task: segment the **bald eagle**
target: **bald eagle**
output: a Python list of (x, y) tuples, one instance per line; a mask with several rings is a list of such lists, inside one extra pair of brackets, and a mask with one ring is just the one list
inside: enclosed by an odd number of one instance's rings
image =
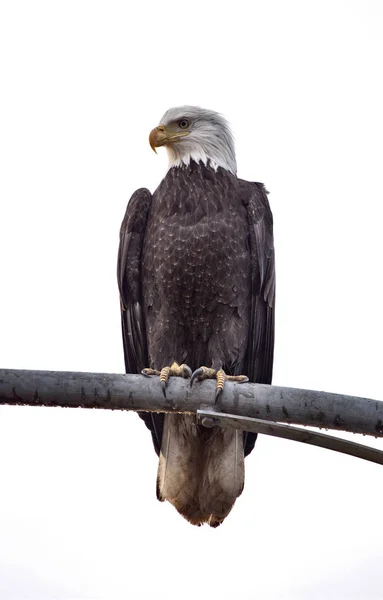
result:
[[(122, 330), (126, 372), (159, 375), (164, 389), (169, 376), (189, 377), (193, 369), (192, 381), (209, 377), (216, 379), (218, 401), (226, 379), (270, 384), (273, 374), (275, 274), (272, 217), (265, 188), (262, 183), (251, 183), (237, 178), (233, 136), (226, 120), (217, 112), (190, 106), (169, 109), (149, 135), (151, 148), (166, 147), (169, 159), (169, 170), (153, 194), (146, 188), (138, 189), (130, 198), (121, 227), (118, 260), (118, 279), (121, 301)], [(207, 523), (213, 527), (220, 525), (232, 508), (244, 485), (244, 458), (254, 447), (256, 434), (199, 425), (193, 415), (140, 413), (150, 431), (158, 457), (157, 496), (160, 501), (168, 500), (190, 523), (197, 525)]]

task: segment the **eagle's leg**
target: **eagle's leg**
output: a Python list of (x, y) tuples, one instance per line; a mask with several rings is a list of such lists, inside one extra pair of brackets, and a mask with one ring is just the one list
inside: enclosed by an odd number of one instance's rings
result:
[(222, 393), (226, 381), (235, 381), (239, 383), (244, 383), (249, 381), (248, 377), (244, 375), (238, 375), (234, 376), (226, 374), (222, 368), (217, 369), (209, 368), (205, 366), (201, 366), (201, 367), (195, 370), (191, 377), (190, 384), (192, 386), (195, 380), (201, 381), (205, 379), (216, 379), (216, 390), (215, 399), (217, 400), (218, 396)]
[(179, 365), (177, 362), (173, 362), (171, 366), (166, 366), (159, 370), (161, 371), (149, 368), (145, 368), (140, 372), (146, 376), (153, 376), (151, 375), (159, 376), (162, 389), (165, 397), (166, 397), (166, 389), (168, 381), (170, 376), (175, 376), (180, 377), (187, 378), (191, 377), (192, 373), (190, 368), (188, 365), (184, 364)]

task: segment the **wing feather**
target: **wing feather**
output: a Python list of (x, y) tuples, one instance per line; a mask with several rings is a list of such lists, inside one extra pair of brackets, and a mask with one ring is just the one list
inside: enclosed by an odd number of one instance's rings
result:
[[(122, 330), (126, 373), (140, 373), (142, 369), (148, 366), (148, 355), (145, 320), (143, 305), (142, 284), (142, 273), (141, 269), (143, 245), (152, 198), (150, 191), (142, 187), (134, 193), (129, 201), (120, 231), (120, 241), (117, 266), (117, 276), (120, 295)], [(138, 413), (152, 433), (153, 442), (158, 454), (161, 444), (163, 425), (163, 415), (148, 413)]]
[[(247, 190), (248, 206), (249, 234), (251, 254), (252, 289), (251, 312), (248, 350), (247, 355), (247, 368), (246, 372), (251, 382), (258, 383), (271, 384), (272, 378), (274, 347), (275, 305), (275, 260), (273, 236), (273, 220), (264, 184), (245, 182), (247, 186), (251, 186), (251, 191)], [(245, 441), (245, 455), (249, 454), (254, 446), (257, 434), (248, 434)]]
[(273, 237), (273, 220), (267, 197), (266, 190), (262, 184), (251, 184), (252, 190), (248, 204), (248, 212), (250, 232), (250, 239), (252, 270), (252, 298), (248, 361), (248, 374), (250, 381), (260, 383), (271, 384), (273, 363), (274, 345), (275, 293), (275, 261)]

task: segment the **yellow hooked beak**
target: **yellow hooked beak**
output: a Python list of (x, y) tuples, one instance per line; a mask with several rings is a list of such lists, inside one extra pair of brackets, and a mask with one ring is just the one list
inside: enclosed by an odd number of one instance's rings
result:
[(170, 131), (163, 125), (159, 125), (150, 132), (149, 139), (149, 143), (153, 151), (156, 152), (156, 148), (165, 145), (169, 143), (173, 143), (179, 139), (190, 134), (186, 131), (178, 132)]

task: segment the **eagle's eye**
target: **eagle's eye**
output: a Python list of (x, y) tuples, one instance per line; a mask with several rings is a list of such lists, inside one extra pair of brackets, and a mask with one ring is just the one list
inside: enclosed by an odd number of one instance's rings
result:
[(184, 118), (179, 121), (178, 125), (181, 129), (185, 129), (189, 127), (189, 121), (185, 118)]

